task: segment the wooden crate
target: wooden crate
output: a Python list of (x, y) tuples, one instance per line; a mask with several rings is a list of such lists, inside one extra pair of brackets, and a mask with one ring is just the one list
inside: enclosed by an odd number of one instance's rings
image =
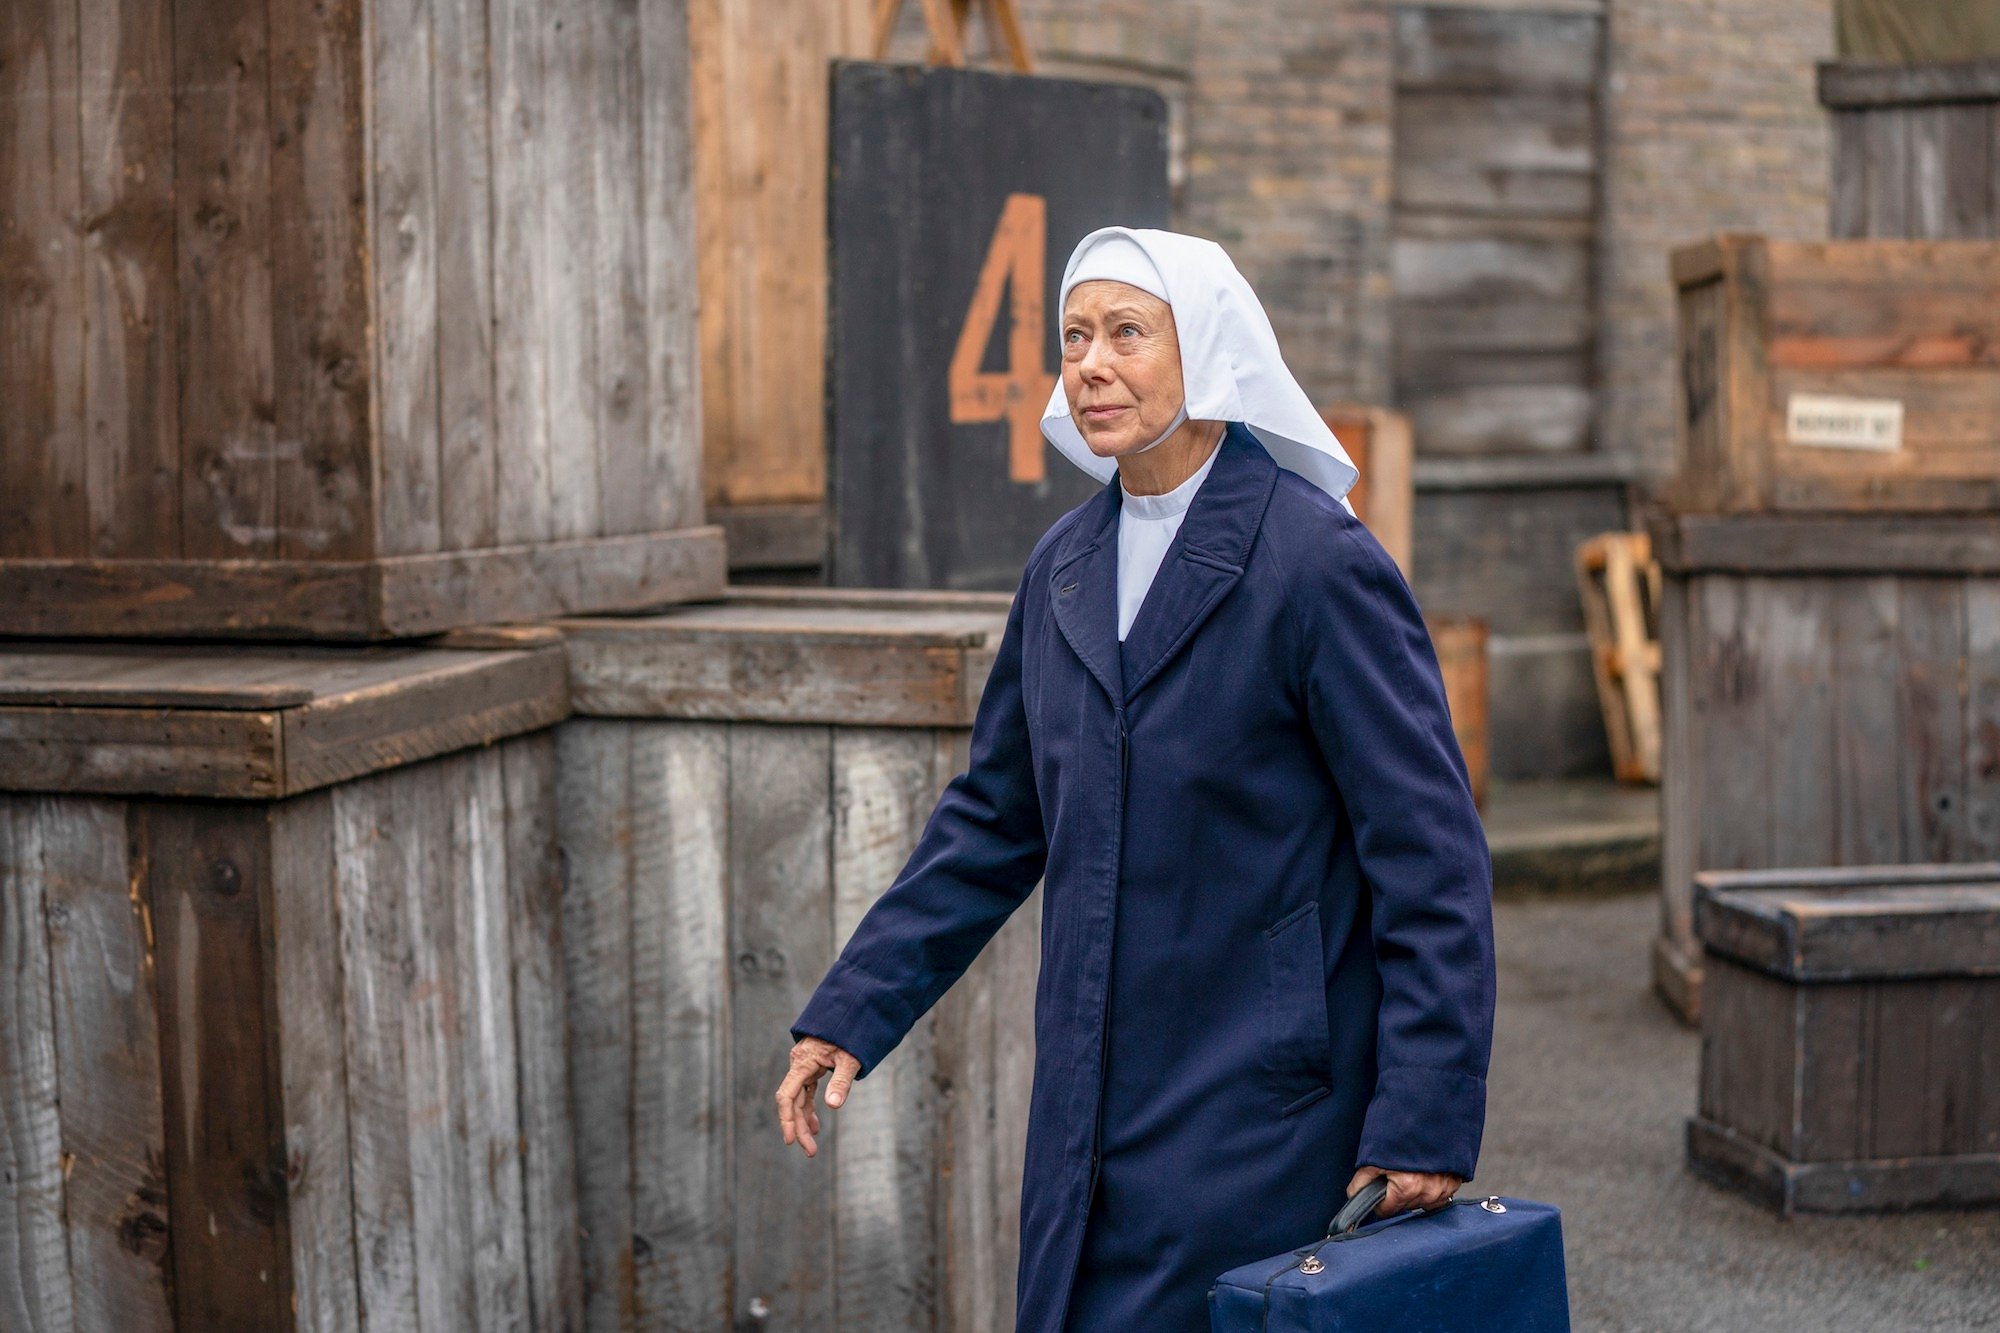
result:
[(13, 6), (0, 43), (0, 244), (6, 293), (0, 321), (0, 624), (8, 634), (382, 638), (547, 614), (659, 605), (720, 590), (721, 534), (702, 525), (685, 7), (667, 0), (561, 8), (546, 0), (494, 0), (487, 6), (257, 0), (134, 0), (113, 7), (52, 0)]
[(1660, 779), (1659, 671), (1661, 663), (1656, 621), (1661, 594), (1661, 575), (1645, 533), (1613, 532), (1586, 539), (1577, 549), (1576, 574), (1592, 656), (1592, 666), (1616, 778), (1627, 783), (1657, 783)]
[(567, 712), (563, 651), (70, 645), (0, 647), (0, 1082), (0, 1326), (12, 1331), (321, 1329), (577, 1328), (582, 1300), (561, 981), (553, 723)]
[(1681, 512), (2000, 511), (2000, 268), (2000, 246), (1971, 241), (1771, 241), (1756, 235), (1723, 235), (1674, 251), (1671, 271), (1680, 295), (1681, 457), (1671, 502)]
[(2000, 859), (2000, 523), (1987, 516), (1935, 515), (1918, 522), (1888, 516), (1652, 516), (1651, 538), (1662, 567), (1662, 932), (1654, 948), (1654, 979), (1667, 1002), (1691, 1020), (1700, 1010), (1701, 963), (1692, 928), (1692, 885), (1698, 871)]
[(1361, 476), (1347, 496), (1357, 514), (1409, 578), (1412, 570), (1413, 482), (1413, 442), (1409, 418), (1403, 413), (1364, 404), (1343, 402), (1323, 410), (1321, 414), (1355, 464)]
[(1995, 190), (1994, 130), (2000, 123), (2000, 59), (1908, 63), (1861, 60), (1826, 62), (1818, 66), (1818, 97), (1830, 113), (1833, 142), (1829, 222), (1831, 235), (1838, 238), (1945, 238), (1990, 239), (2000, 235), (2000, 191)]
[(1007, 596), (741, 589), (723, 602), (654, 616), (565, 619), (578, 715), (560, 729), (561, 834), (568, 875), (564, 932), (577, 1089), (579, 1181), (591, 1328), (1011, 1329), (1039, 941), (1040, 894), (1017, 911), (971, 969), (840, 1110), (827, 1113), (819, 1157), (783, 1145), (772, 1100), (792, 1041), (787, 1031), (862, 914), (902, 867), (947, 780), (965, 765), (970, 719), (1004, 624)]
[(2000, 925), (2000, 861), (1991, 863), (1707, 874), (1697, 877), (1696, 928), (1708, 955), (1698, 1115), (1687, 1124), (1689, 1163), (1789, 1214), (2000, 1203)]

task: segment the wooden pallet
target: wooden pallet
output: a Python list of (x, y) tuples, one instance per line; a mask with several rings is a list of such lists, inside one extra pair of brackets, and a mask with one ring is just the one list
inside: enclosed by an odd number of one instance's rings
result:
[(1661, 572), (1645, 533), (1612, 532), (1591, 537), (1579, 545), (1576, 558), (1577, 576), (1592, 653), (1593, 670), (1618, 780), (1633, 783), (1657, 783), (1660, 779), (1661, 730), (1659, 677), (1661, 661), (1656, 612), (1661, 596)]

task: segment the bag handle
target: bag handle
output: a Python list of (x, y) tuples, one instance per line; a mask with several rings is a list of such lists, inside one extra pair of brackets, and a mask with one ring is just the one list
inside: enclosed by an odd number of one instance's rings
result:
[(1342, 1206), (1329, 1225), (1328, 1236), (1334, 1236), (1354, 1232), (1379, 1207), (1388, 1194), (1389, 1184), (1386, 1177), (1378, 1176), (1371, 1179)]

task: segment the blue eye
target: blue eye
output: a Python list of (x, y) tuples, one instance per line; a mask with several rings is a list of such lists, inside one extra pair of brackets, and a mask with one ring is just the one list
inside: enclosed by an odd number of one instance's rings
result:
[(1136, 336), (1140, 333), (1136, 326), (1128, 324), (1120, 327), (1119, 331), (1121, 335), (1129, 333)]

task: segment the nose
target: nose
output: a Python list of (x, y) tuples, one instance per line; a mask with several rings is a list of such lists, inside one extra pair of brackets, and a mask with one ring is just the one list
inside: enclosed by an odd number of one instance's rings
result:
[(1088, 342), (1079, 363), (1079, 371), (1084, 378), (1101, 381), (1109, 378), (1106, 369), (1108, 362), (1108, 353), (1103, 349), (1102, 340), (1093, 337)]

